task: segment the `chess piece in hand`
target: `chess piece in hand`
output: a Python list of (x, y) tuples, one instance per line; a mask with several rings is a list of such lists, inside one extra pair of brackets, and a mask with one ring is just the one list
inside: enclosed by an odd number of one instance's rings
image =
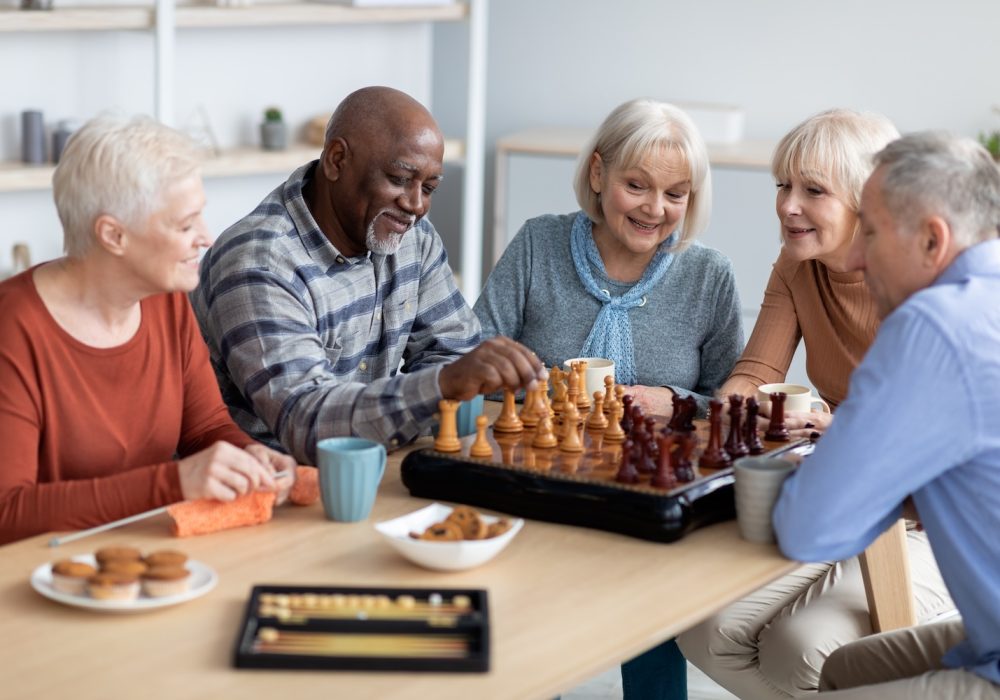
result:
[(499, 336), (486, 340), (467, 354), (442, 368), (438, 377), (443, 398), (462, 401), (471, 399), (479, 394), (488, 394), (502, 390), (535, 389), (547, 376), (545, 368), (534, 352), (514, 340)]

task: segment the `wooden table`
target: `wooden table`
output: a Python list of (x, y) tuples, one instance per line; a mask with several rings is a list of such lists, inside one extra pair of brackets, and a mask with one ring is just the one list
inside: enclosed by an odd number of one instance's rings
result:
[[(547, 698), (564, 691), (695, 624), (723, 606), (793, 569), (796, 564), (781, 557), (774, 546), (748, 544), (739, 538), (735, 521), (713, 526), (667, 546), (604, 532), (530, 521), (504, 552), (482, 567), (465, 572), (443, 573), (419, 569), (392, 550), (372, 528), (372, 523), (414, 511), (428, 502), (410, 497), (398, 478), (403, 451), (391, 455), (370, 522), (347, 524), (326, 521), (321, 506), (280, 508), (269, 524), (183, 540), (170, 537), (166, 516), (50, 549), (47, 535), (0, 547), (0, 626), (4, 638), (0, 696), (7, 698), (105, 698), (131, 694), (148, 698), (289, 698), (328, 694), (346, 698)], [(248, 592), (256, 583), (446, 587), (482, 587), (490, 592), (493, 670), (486, 674), (438, 674), (236, 670), (231, 667), (231, 655)], [(28, 584), (31, 570), (49, 560), (88, 553), (108, 544), (129, 544), (145, 550), (175, 546), (217, 570), (220, 584), (206, 596), (176, 607), (135, 614), (104, 614), (67, 607), (40, 597)]]

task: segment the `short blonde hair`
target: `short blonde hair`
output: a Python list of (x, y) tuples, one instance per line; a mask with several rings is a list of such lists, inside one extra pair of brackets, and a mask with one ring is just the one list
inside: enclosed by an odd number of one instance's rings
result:
[(199, 172), (203, 152), (191, 138), (148, 117), (139, 116), (128, 119), (115, 116), (103, 115), (90, 120), (71, 136), (53, 176), (53, 196), (64, 233), (64, 250), (69, 257), (82, 257), (93, 246), (94, 223), (101, 215), (109, 215), (131, 226), (137, 225), (159, 206), (164, 187)]
[(822, 186), (840, 199), (856, 213), (859, 208), (863, 185), (874, 169), (874, 155), (899, 136), (899, 132), (889, 119), (880, 114), (859, 112), (847, 109), (831, 109), (812, 116), (795, 127), (781, 139), (772, 157), (771, 170), (777, 181), (784, 182), (793, 177), (803, 178)]
[(581, 153), (574, 182), (574, 188), (579, 205), (594, 223), (603, 223), (603, 216), (599, 197), (590, 185), (590, 165), (593, 154), (597, 153), (607, 168), (624, 169), (635, 167), (648, 157), (672, 150), (680, 154), (689, 170), (691, 186), (686, 212), (680, 226), (680, 237), (673, 250), (683, 250), (708, 226), (711, 208), (711, 179), (707, 150), (701, 135), (691, 119), (677, 106), (640, 97), (624, 103), (611, 112)]

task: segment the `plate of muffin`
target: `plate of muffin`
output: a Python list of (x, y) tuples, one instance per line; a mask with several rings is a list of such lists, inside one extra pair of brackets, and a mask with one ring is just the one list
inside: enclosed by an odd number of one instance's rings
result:
[(174, 550), (160, 550), (143, 553), (134, 547), (115, 546), (102, 548), (91, 554), (76, 556), (41, 565), (33, 571), (30, 581), (33, 588), (43, 596), (66, 605), (108, 612), (134, 612), (159, 608), (179, 604), (206, 594), (217, 584), (217, 576), (214, 570), (202, 563), (188, 558), (184, 553)]

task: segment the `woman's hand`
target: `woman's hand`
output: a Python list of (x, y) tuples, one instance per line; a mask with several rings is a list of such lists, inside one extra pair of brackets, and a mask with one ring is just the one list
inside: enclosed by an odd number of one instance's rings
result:
[[(805, 412), (785, 411), (785, 424), (791, 438), (815, 438), (814, 433), (821, 435), (829, 428), (833, 420), (833, 414), (825, 412), (813, 411)], [(762, 403), (758, 419), (758, 427), (765, 430), (769, 423), (771, 403)]]
[(294, 458), (259, 443), (254, 443), (243, 448), (255, 457), (262, 463), (270, 467), (277, 486), (277, 494), (276, 505), (281, 505), (285, 503), (295, 482), (297, 462)]
[(646, 416), (654, 416), (672, 417), (672, 400), (674, 393), (671, 389), (664, 387), (650, 387), (641, 385), (625, 386), (625, 394), (633, 397), (633, 406), (640, 406)]
[[(279, 490), (274, 478), (274, 469), (269, 455), (264, 462), (251, 451), (238, 448), (227, 442), (220, 441), (207, 448), (178, 462), (178, 470), (182, 492), (185, 500), (209, 498), (225, 501), (231, 501), (242, 495), (258, 490), (271, 491)], [(260, 447), (271, 452), (268, 448), (253, 445), (249, 447)], [(291, 469), (294, 471), (294, 459)]]

